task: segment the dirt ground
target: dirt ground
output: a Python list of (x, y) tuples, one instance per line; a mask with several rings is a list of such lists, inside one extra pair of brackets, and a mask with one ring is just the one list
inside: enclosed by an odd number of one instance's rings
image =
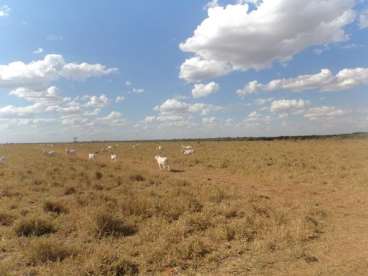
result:
[[(295, 141), (191, 142), (195, 152), (190, 157), (181, 154), (181, 142), (161, 142), (162, 151), (158, 152), (158, 143), (129, 143), (54, 145), (5, 145), (0, 148), (0, 155), (8, 158), (0, 168), (0, 275), (7, 275), (200, 275), (368, 275), (368, 139), (326, 139)], [(160, 171), (152, 156), (158, 153), (169, 158), (171, 171)], [(67, 157), (64, 151), (67, 147), (77, 149), (77, 156)], [(87, 153), (99, 151), (96, 161), (87, 161)], [(108, 159), (112, 151), (120, 157), (116, 163)], [(57, 152), (55, 156), (48, 156), (41, 152), (45, 150)], [(106, 146), (112, 146), (111, 152), (105, 150)]]

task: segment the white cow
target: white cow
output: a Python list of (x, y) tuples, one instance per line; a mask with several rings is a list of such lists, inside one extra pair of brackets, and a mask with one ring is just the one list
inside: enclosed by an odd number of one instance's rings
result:
[(73, 156), (77, 155), (76, 154), (76, 150), (74, 149), (67, 149), (69, 148), (65, 149), (65, 151), (66, 155)]
[(48, 151), (47, 150), (46, 155), (52, 157), (50, 156), (55, 156), (56, 154), (56, 152), (54, 151)]
[(4, 156), (0, 156), (0, 164), (5, 164), (6, 160), (6, 157)]
[(183, 150), (189, 150), (193, 149), (193, 147), (189, 145), (186, 146), (182, 145), (181, 146)]
[(160, 145), (157, 147), (158, 151), (162, 151), (162, 146)]
[(96, 154), (94, 153), (89, 153), (88, 156), (88, 160), (96, 160)]
[(183, 152), (184, 155), (192, 155), (194, 153), (194, 149), (184, 149)]
[(117, 161), (118, 157), (117, 154), (111, 154), (110, 158), (112, 162), (113, 161)]
[(166, 170), (170, 171), (169, 163), (168, 162), (168, 158), (166, 157), (162, 157), (159, 155), (157, 155), (153, 158), (155, 158), (158, 164), (160, 170), (164, 169), (168, 169)]

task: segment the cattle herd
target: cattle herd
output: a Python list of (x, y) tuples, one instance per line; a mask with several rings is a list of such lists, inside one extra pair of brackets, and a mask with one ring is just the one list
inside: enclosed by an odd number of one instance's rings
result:
[[(158, 165), (160, 170), (166, 170), (170, 171), (169, 160), (167, 156), (162, 156), (161, 153), (163, 151), (163, 147), (159, 144), (157, 147), (158, 154), (154, 156), (154, 160), (155, 159)], [(117, 161), (119, 156), (115, 153), (113, 153), (113, 146), (108, 146), (97, 152), (88, 153), (87, 159), (91, 161), (95, 161), (97, 159), (97, 155), (101, 153), (110, 153), (110, 161)], [(183, 155), (190, 155), (194, 154), (194, 150), (192, 146), (188, 145), (181, 145), (181, 151)], [(43, 154), (47, 156), (52, 157), (57, 155), (56, 151), (42, 148), (41, 150)], [(77, 155), (77, 150), (72, 148), (65, 148), (65, 155), (72, 157)], [(0, 164), (5, 164), (7, 160), (5, 156), (0, 156)], [(134, 144), (131, 148), (136, 149), (138, 144)], [(51, 143), (48, 147), (54, 147)]]

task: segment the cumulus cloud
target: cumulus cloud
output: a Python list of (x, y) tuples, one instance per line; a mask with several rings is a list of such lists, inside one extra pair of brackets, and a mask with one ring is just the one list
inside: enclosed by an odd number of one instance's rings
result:
[(44, 90), (36, 90), (24, 87), (20, 87), (16, 89), (11, 91), (9, 94), (26, 100), (27, 101), (35, 103), (39, 103), (45, 105), (49, 105), (61, 103), (62, 99), (59, 95), (58, 90), (55, 86), (52, 86)]
[(86, 104), (87, 107), (97, 108), (101, 108), (106, 106), (109, 104), (109, 100), (107, 96), (103, 94), (99, 96), (85, 96), (86, 100), (87, 98), (88, 100)]
[(97, 77), (101, 76), (108, 75), (117, 71), (117, 69), (115, 68), (108, 68), (104, 65), (100, 64), (93, 64), (83, 63), (79, 64), (73, 63), (69, 63), (64, 65), (62, 72), (61, 70), (61, 75), (67, 79), (83, 80), (88, 78)]
[(210, 117), (206, 117), (202, 118), (202, 122), (203, 124), (208, 126), (212, 126), (216, 125), (217, 121), (216, 117), (212, 117), (214, 116)]
[(222, 110), (222, 107), (209, 104), (199, 103), (195, 103), (191, 104), (177, 100), (178, 99), (169, 99), (160, 105), (155, 107), (154, 110), (159, 112), (162, 114), (186, 114), (195, 113), (203, 115), (206, 115), (212, 112), (216, 112)]
[(307, 119), (311, 121), (322, 120), (328, 120), (337, 118), (350, 113), (350, 111), (341, 109), (334, 106), (316, 106), (318, 107), (311, 106), (311, 102), (300, 99), (298, 100), (290, 99), (284, 99), (280, 100), (272, 101), (270, 108), (270, 112), (278, 113), (280, 118), (284, 118), (289, 116), (290, 114), (297, 115), (303, 115)]
[(42, 48), (38, 48), (32, 52), (34, 53), (32, 54), (40, 54), (44, 52), (44, 49)]
[(30, 116), (39, 113), (43, 112), (44, 110), (42, 105), (38, 103), (35, 103), (35, 104), (27, 106), (18, 107), (16, 106), (10, 105), (3, 107), (0, 108), (0, 117), (5, 118), (3, 117), (7, 117), (11, 118), (14, 117), (19, 117)]
[(319, 73), (315, 74), (300, 75), (294, 78), (280, 79), (276, 79), (264, 84), (254, 81), (249, 82), (245, 87), (236, 91), (239, 96), (244, 96), (263, 91), (269, 92), (282, 90), (294, 92), (298, 92), (308, 90), (331, 91), (335, 91), (346, 90), (368, 83), (368, 68), (348, 68), (339, 71), (335, 76), (329, 69), (322, 69)]
[(155, 121), (156, 117), (154, 116), (146, 116), (144, 120), (145, 123), (151, 123)]
[(359, 25), (361, 29), (368, 28), (368, 9), (366, 10), (365, 10), (360, 14), (359, 19)]
[(249, 113), (245, 120), (243, 122), (247, 124), (256, 125), (265, 124), (269, 124), (272, 120), (272, 119), (269, 115), (265, 115), (256, 111), (252, 111), (254, 112)]
[(205, 10), (219, 6), (218, 5), (218, 0), (212, 0), (206, 4), (204, 8)]
[(309, 105), (310, 107), (310, 102), (302, 100), (303, 99), (295, 100), (284, 99), (280, 100), (272, 101), (270, 109), (271, 112), (282, 113), (298, 113), (303, 112)]
[(123, 96), (117, 96), (115, 100), (116, 103), (120, 103), (124, 101), (125, 99), (125, 97)]
[(10, 15), (10, 11), (11, 11), (10, 7), (6, 5), (2, 5), (1, 7), (0, 5), (0, 17), (5, 17)]
[(61, 78), (79, 80), (83, 80), (88, 78), (102, 76), (111, 74), (118, 70), (115, 68), (108, 68), (104, 65), (83, 63), (79, 64), (75, 63), (66, 63), (62, 55), (51, 54), (45, 56), (44, 59), (33, 61), (27, 64), (21, 61), (12, 62), (6, 65), (0, 65), (0, 86), (4, 87), (11, 86), (15, 87), (28, 86), (43, 86), (48, 83), (55, 81)]
[(128, 93), (131, 94), (142, 94), (146, 91), (144, 89), (140, 88), (132, 88), (132, 90)]
[(218, 91), (220, 87), (219, 86), (218, 84), (214, 82), (211, 82), (207, 84), (201, 84), (203, 83), (197, 84), (195, 84), (193, 89), (192, 91), (192, 95), (195, 99), (196, 98), (206, 97)]
[(154, 110), (159, 112), (162, 113), (188, 113), (189, 108), (189, 104), (180, 101), (176, 99), (168, 99), (163, 103), (155, 107)]
[(224, 6), (217, 4), (208, 8), (208, 17), (201, 22), (194, 32), (193, 36), (189, 38), (178, 46), (182, 51), (194, 54), (194, 57), (188, 59), (181, 65), (180, 78), (189, 81), (197, 81), (226, 74), (234, 70), (262, 69), (271, 66), (273, 62), (284, 62), (289, 60), (296, 54), (311, 46), (325, 45), (346, 40), (348, 36), (343, 29), (355, 20), (355, 13), (353, 9), (355, 0), (330, 0), (326, 1), (314, 0), (307, 1), (301, 0), (262, 0), (255, 9), (251, 9), (247, 1), (240, 1), (236, 4), (231, 4)]
[(345, 110), (339, 109), (333, 106), (321, 106), (323, 107), (318, 107), (310, 108), (304, 115), (304, 117), (308, 119), (313, 121), (316, 120), (321, 120), (332, 119), (345, 115), (350, 112)]
[(121, 126), (126, 124), (126, 121), (121, 113), (116, 111), (113, 111), (104, 117), (98, 119), (97, 121), (111, 126)]
[(166, 125), (177, 126), (193, 126), (194, 123), (193, 118), (194, 115), (207, 116), (212, 113), (214, 113), (222, 110), (222, 107), (214, 105), (201, 103), (189, 103), (172, 98), (173, 99), (168, 99), (160, 105), (154, 106), (154, 111), (159, 113), (155, 116), (149, 116), (144, 119), (144, 123), (153, 123), (151, 122), (165, 123)]
[(180, 78), (185, 80), (189, 82), (197, 82), (209, 78), (221, 76), (226, 74), (231, 71), (231, 66), (223, 62), (219, 62), (214, 60), (209, 60), (203, 59), (199, 57), (194, 57), (189, 59), (188, 59), (181, 65), (180, 70)]

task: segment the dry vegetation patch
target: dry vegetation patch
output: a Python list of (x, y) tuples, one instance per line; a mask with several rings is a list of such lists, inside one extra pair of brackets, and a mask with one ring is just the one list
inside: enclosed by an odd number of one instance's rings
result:
[(125, 222), (121, 219), (107, 211), (103, 211), (96, 214), (95, 219), (95, 235), (99, 238), (110, 236), (119, 237), (123, 237), (132, 235), (136, 233), (138, 228)]
[(186, 158), (180, 152), (180, 143), (168, 143), (163, 146), (170, 159), (173, 172), (159, 172), (152, 157), (156, 153), (154, 144), (143, 144), (133, 150), (130, 144), (120, 144), (114, 149), (118, 155), (125, 157), (112, 164), (102, 153), (96, 162), (89, 162), (84, 159), (88, 152), (97, 152), (101, 144), (77, 144), (78, 157), (70, 159), (64, 155), (64, 145), (56, 146), (57, 156), (51, 159), (41, 155), (37, 145), (16, 146), (8, 150), (12, 165), (0, 172), (3, 181), (0, 185), (0, 234), (6, 240), (1, 244), (0, 263), (0, 274), (33, 275), (154, 275), (165, 273), (222, 275), (252, 273), (256, 275), (269, 275), (286, 266), (314, 266), (322, 262), (318, 248), (332, 230), (331, 224), (335, 210), (326, 208), (331, 189), (336, 193), (349, 181), (353, 190), (364, 191), (368, 174), (363, 164), (368, 156), (359, 149), (368, 146), (368, 142), (362, 141), (362, 145), (348, 144), (354, 150), (354, 154), (340, 153), (341, 143), (330, 144), (322, 142), (240, 142), (222, 143), (202, 142), (195, 145), (195, 155)]
[(49, 234), (56, 232), (56, 228), (55, 227), (52, 223), (45, 219), (33, 218), (29, 219), (23, 219), (20, 221), (18, 223), (15, 227), (15, 231), (18, 236), (27, 236), (25, 237), (34, 236), (41, 236)]
[(76, 251), (66, 246), (61, 242), (57, 240), (53, 239), (43, 239), (41, 240), (36, 240), (32, 242), (29, 246), (27, 254), (30, 262), (33, 265), (40, 265), (50, 262), (60, 262), (69, 257), (77, 253)]

